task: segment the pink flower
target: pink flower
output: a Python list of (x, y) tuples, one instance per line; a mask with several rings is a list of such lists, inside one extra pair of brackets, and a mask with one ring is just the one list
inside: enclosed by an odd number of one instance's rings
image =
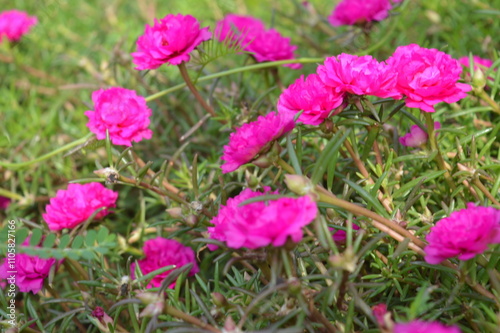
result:
[[(344, 244), (346, 241), (347, 236), (347, 232), (345, 230), (330, 228), (329, 229), (334, 232), (333, 233), (332, 237), (335, 242), (340, 244)], [(360, 228), (359, 226), (353, 223), (352, 226), (353, 231), (355, 230), (359, 230)]]
[(50, 204), (46, 206), (46, 213), (42, 215), (48, 225), (50, 230), (60, 230), (66, 228), (73, 228), (85, 221), (99, 208), (105, 208), (98, 213), (94, 218), (99, 219), (109, 214), (108, 208), (114, 207), (118, 196), (118, 193), (106, 188), (100, 183), (90, 183), (86, 184), (69, 184), (67, 190), (58, 190), (56, 196), (50, 199)]
[(438, 322), (426, 322), (418, 320), (413, 321), (408, 323), (396, 323), (394, 327), (394, 333), (461, 333), (461, 331), (458, 327), (454, 326), (446, 326)]
[[(295, 58), (294, 52), (297, 48), (297, 46), (290, 44), (290, 38), (284, 37), (275, 29), (266, 30), (264, 24), (258, 19), (248, 16), (229, 14), (222, 20), (218, 22), (215, 31), (215, 36), (221, 41), (229, 39), (240, 44), (241, 48), (245, 51), (252, 53), (257, 62), (287, 60)], [(287, 64), (286, 66), (295, 69), (301, 68), (302, 64)]]
[[(401, 145), (409, 147), (420, 147), (428, 141), (428, 134), (417, 125), (412, 125), (410, 131), (410, 132), (403, 136), (398, 139)], [(434, 128), (437, 129), (441, 128), (441, 124), (438, 122), (434, 122)], [(437, 135), (439, 133), (436, 133), (436, 137)]]
[(408, 107), (415, 108), (419, 108), (427, 112), (434, 112), (434, 105), (440, 102), (453, 103), (467, 96), (467, 92), (471, 90), (471, 86), (463, 83), (458, 83), (462, 69), (457, 60), (453, 59), (447, 54), (435, 49), (429, 49), (423, 48), (415, 44), (398, 47), (392, 56), (387, 60), (387, 64), (393, 67), (395, 71), (399, 73), (396, 87), (406, 98), (405, 102)]
[(397, 77), (397, 73), (383, 62), (379, 62), (371, 56), (358, 56), (347, 54), (341, 54), (336, 57), (330, 57), (325, 60), (324, 65), (319, 65), (317, 71), (319, 76), (325, 85), (330, 87), (337, 93), (348, 93), (356, 95), (373, 95), (382, 98), (392, 97), (398, 99), (402, 96), (395, 88)]
[(327, 118), (340, 112), (340, 109), (334, 110), (343, 103), (344, 98), (344, 94), (334, 92), (332, 88), (325, 86), (317, 74), (311, 74), (306, 79), (302, 76), (286, 89), (280, 96), (277, 107), (279, 113), (288, 113), (292, 117), (300, 111), (303, 111), (297, 120), (310, 125), (319, 125)]
[[(255, 192), (250, 189), (246, 189), (237, 196), (228, 200), (226, 205), (221, 207), (218, 215), (210, 221), (215, 226), (207, 228), (211, 238), (225, 242), (228, 247), (237, 249), (243, 247), (254, 249), (271, 245), (276, 247), (283, 246), (289, 237), (293, 242), (298, 242), (303, 238), (302, 227), (313, 221), (317, 214), (317, 205), (307, 196), (296, 198), (282, 198), (275, 200), (256, 202), (241, 206), (242, 202), (251, 198), (271, 194), (277, 194), (268, 187), (264, 187), (264, 192)], [(209, 249), (213, 250), (218, 247), (209, 244)]]
[(242, 47), (246, 47), (255, 37), (260, 32), (265, 30), (265, 26), (262, 21), (253, 17), (233, 14), (229, 14), (222, 20), (217, 22), (214, 35), (220, 42), (230, 38), (232, 41), (240, 43)]
[[(483, 69), (491, 67), (493, 63), (493, 61), (489, 59), (484, 59), (477, 56), (473, 56), (474, 70), (478, 68), (482, 68)], [(469, 57), (463, 57), (458, 59), (458, 62), (462, 65), (466, 67), (469, 67), (470, 63), (469, 61)]]
[(178, 65), (183, 62), (187, 62), (191, 59), (189, 53), (195, 49), (200, 43), (211, 38), (211, 32), (208, 31), (208, 27), (200, 28), (200, 24), (193, 16), (177, 14), (177, 15), (169, 14), (161, 20), (155, 20), (155, 24), (151, 27), (146, 24), (145, 32), (137, 41), (137, 52), (132, 53), (133, 61), (137, 66), (135, 69), (140, 70), (155, 69), (166, 63), (173, 65)]
[(372, 307), (372, 312), (377, 321), (378, 325), (381, 327), (386, 328), (386, 319), (385, 319), (388, 312), (387, 309), (387, 305), (384, 303), (380, 303)]
[(36, 25), (38, 21), (35, 16), (30, 16), (26, 13), (22, 11), (16, 10), (3, 11), (5, 12), (0, 13), (0, 42), (2, 42), (5, 36), (10, 42), (14, 42), (20, 40), (22, 36), (29, 32), (32, 26)]
[(223, 156), (220, 158), (226, 162), (221, 167), (223, 173), (233, 172), (242, 165), (250, 162), (256, 158), (259, 154), (266, 152), (270, 149), (273, 142), (292, 130), (294, 126), (293, 118), (288, 116), (272, 112), (264, 116), (259, 116), (257, 120), (243, 125), (230, 134), (228, 145), (224, 146)]
[(6, 197), (0, 196), (0, 210), (6, 210), (9, 205), (10, 205), (11, 199), (10, 199)]
[(389, 0), (342, 0), (337, 6), (328, 18), (329, 22), (334, 26), (349, 25), (361, 24), (367, 22), (376, 21), (380, 21), (386, 18), (391, 7), (391, 4)]
[[(15, 284), (21, 292), (31, 292), (34, 294), (38, 293), (43, 288), (44, 279), (48, 277), (51, 268), (56, 262), (56, 260), (52, 258), (48, 259), (43, 259), (37, 256), (31, 256), (26, 254), (18, 253), (14, 255), (14, 260), (6, 258), (1, 260), (0, 269), (0, 279), (5, 279), (8, 284)], [(30, 236), (23, 242), (22, 246), (29, 246)], [(13, 280), (12, 275), (16, 275)], [(12, 273), (13, 270), (17, 273)]]
[(461, 260), (468, 260), (485, 251), (489, 244), (495, 244), (500, 243), (500, 210), (490, 207), (476, 207), (473, 203), (469, 203), (466, 209), (454, 212), (448, 217), (441, 220), (432, 228), (426, 239), (429, 244), (424, 250), (426, 254), (425, 259), (429, 264), (438, 264), (448, 258), (457, 256)]
[(89, 110), (84, 113), (89, 119), (87, 126), (91, 132), (96, 134), (97, 139), (101, 140), (106, 138), (106, 129), (109, 133), (110, 139), (113, 144), (131, 146), (133, 141), (138, 142), (144, 139), (150, 139), (152, 135), (152, 131), (148, 128), (152, 112), (147, 105), (144, 97), (137, 95), (135, 91), (117, 87), (113, 87), (108, 89), (101, 89), (93, 92), (92, 97), (94, 105), (94, 110)]
[[(143, 249), (145, 258), (138, 261), (139, 267), (143, 275), (148, 274), (163, 267), (174, 265), (179, 268), (192, 262), (193, 266), (189, 274), (191, 276), (197, 273), (199, 270), (195, 257), (194, 251), (189, 247), (185, 246), (178, 241), (161, 237), (158, 237), (153, 239), (147, 240), (144, 244)], [(155, 288), (160, 287), (163, 281), (170, 273), (173, 269), (157, 275), (151, 280), (147, 287), (148, 288)], [(135, 262), (131, 266), (131, 275), (135, 280)], [(175, 288), (175, 282), (171, 283), (168, 288)]]

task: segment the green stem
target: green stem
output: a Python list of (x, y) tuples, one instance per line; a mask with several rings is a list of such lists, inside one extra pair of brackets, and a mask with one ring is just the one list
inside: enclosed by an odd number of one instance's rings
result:
[(296, 174), (294, 168), (285, 161), (283, 159), (279, 158), (277, 161), (277, 164), (288, 173), (291, 174)]
[(22, 196), (16, 193), (0, 188), (0, 196), (15, 200), (21, 201), (23, 198)]
[(484, 90), (480, 90), (482, 91), (478, 94), (478, 96), (490, 105), (493, 111), (499, 114), (500, 114), (500, 105), (493, 100)]
[(500, 202), (493, 197), (493, 196), (488, 190), (477, 177), (473, 181), (473, 182), (488, 198), (491, 202), (498, 206), (500, 206)]
[(202, 106), (211, 116), (215, 117), (217, 115), (216, 114), (212, 107), (205, 101), (196, 88), (190, 78), (184, 61), (182, 63), (178, 65), (181, 75), (183, 78), (187, 86), (198, 101)]
[(37, 163), (48, 159), (52, 157), (84, 143), (93, 136), (93, 133), (89, 133), (89, 134), (82, 138), (67, 144), (53, 151), (32, 160), (24, 162), (16, 163), (7, 162), (3, 161), (0, 161), (0, 167), (12, 169), (17, 169), (27, 167)]
[[(272, 62), (268, 62), (251, 65), (237, 68), (205, 76), (199, 78), (196, 82), (201, 82), (210, 80), (226, 76), (243, 72), (278, 66), (281, 65), (295, 63), (312, 63), (323, 62), (325, 58), (301, 58), (299, 59), (285, 60)], [(168, 94), (176, 91), (182, 89), (188, 85), (186, 83), (182, 83), (165, 90), (159, 92), (155, 94), (149, 96), (145, 98), (147, 102), (154, 100)]]
[(164, 311), (164, 313), (169, 315), (180, 319), (186, 322), (215, 333), (220, 333), (222, 332), (218, 329), (207, 323), (203, 322), (197, 318), (183, 312), (171, 306), (167, 305), (166, 304)]

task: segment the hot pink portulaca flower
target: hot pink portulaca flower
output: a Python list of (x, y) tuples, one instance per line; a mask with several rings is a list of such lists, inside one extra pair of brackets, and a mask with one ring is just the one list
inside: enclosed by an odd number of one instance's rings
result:
[(108, 131), (111, 142), (116, 145), (132, 146), (132, 141), (138, 142), (144, 139), (150, 139), (152, 136), (152, 131), (148, 128), (152, 112), (147, 105), (144, 97), (137, 95), (135, 91), (119, 87), (113, 87), (108, 89), (101, 89), (93, 92), (92, 97), (94, 105), (94, 110), (89, 110), (84, 113), (89, 119), (87, 126), (91, 132), (96, 134), (97, 139), (101, 140), (106, 138), (106, 130)]
[[(257, 62), (287, 60), (295, 58), (294, 52), (297, 48), (297, 46), (290, 44), (290, 38), (284, 37), (275, 29), (266, 30), (263, 22), (253, 17), (229, 14), (222, 20), (218, 22), (215, 31), (215, 35), (218, 40), (223, 41), (229, 38), (233, 41), (239, 43), (243, 51), (251, 52)], [(286, 66), (295, 69), (301, 68), (302, 64), (287, 64)]]
[(195, 49), (200, 43), (211, 38), (211, 32), (208, 31), (208, 27), (200, 28), (200, 24), (193, 16), (177, 14), (177, 15), (169, 14), (161, 20), (155, 20), (155, 24), (151, 27), (146, 25), (145, 32), (137, 41), (137, 52), (132, 53), (133, 61), (137, 66), (135, 69), (140, 70), (155, 69), (166, 63), (173, 65), (178, 65), (191, 59), (189, 53)]
[(469, 203), (466, 209), (454, 212), (448, 217), (441, 220), (432, 228), (426, 239), (429, 244), (424, 250), (426, 254), (424, 259), (431, 264), (438, 264), (448, 258), (457, 256), (461, 260), (468, 260), (485, 251), (489, 244), (495, 244), (500, 243), (500, 210), (490, 207), (476, 207), (473, 203)]
[(287, 115), (272, 112), (264, 116), (259, 116), (257, 120), (243, 125), (230, 134), (228, 145), (224, 146), (223, 156), (220, 158), (225, 162), (221, 167), (223, 174), (237, 170), (242, 165), (250, 162), (256, 158), (259, 154), (266, 152), (270, 149), (273, 142), (292, 130), (294, 126), (293, 118)]
[(334, 110), (343, 104), (344, 94), (334, 92), (332, 88), (328, 87), (320, 80), (319, 76), (315, 74), (311, 74), (306, 79), (302, 76), (286, 89), (281, 95), (278, 101), (277, 108), (279, 113), (288, 113), (292, 118), (298, 112), (303, 111), (297, 120), (305, 124), (314, 125), (319, 125), (327, 118), (340, 112), (340, 109)]
[(384, 19), (388, 16), (388, 13), (392, 6), (389, 0), (342, 0), (336, 7), (332, 13), (328, 18), (329, 22), (334, 26), (349, 25), (361, 24), (367, 22), (376, 21), (380, 21)]
[(394, 333), (461, 333), (460, 327), (452, 326), (447, 326), (442, 324), (438, 322), (426, 322), (418, 320), (414, 320), (414, 321), (406, 323), (396, 323), (394, 327)]
[[(255, 192), (250, 189), (246, 189), (237, 196), (228, 200), (226, 205), (221, 207), (218, 215), (210, 221), (215, 227), (208, 227), (210, 238), (225, 242), (228, 247), (237, 249), (242, 247), (254, 249), (270, 245), (278, 247), (284, 245), (289, 237), (294, 242), (299, 242), (303, 236), (302, 227), (313, 221), (317, 214), (317, 206), (309, 196), (294, 198), (282, 198), (275, 200), (256, 202), (241, 206), (242, 202), (251, 198), (269, 194), (277, 194), (268, 187), (264, 187), (264, 192)], [(209, 249), (213, 250), (218, 247), (209, 244)]]
[[(333, 233), (332, 237), (335, 242), (340, 244), (344, 244), (346, 242), (347, 236), (347, 232), (344, 230), (332, 228), (329, 228)], [(352, 226), (353, 231), (358, 230), (361, 228), (357, 225), (353, 223)]]
[(116, 207), (115, 203), (118, 197), (118, 193), (108, 189), (100, 183), (89, 183), (87, 184), (69, 184), (67, 190), (58, 190), (56, 196), (50, 199), (50, 204), (46, 206), (46, 213), (42, 215), (48, 225), (50, 230), (60, 230), (66, 228), (73, 228), (85, 221), (99, 208), (105, 208), (98, 213), (94, 218), (99, 219), (109, 214), (108, 208)]
[[(474, 69), (481, 68), (488, 68), (492, 66), (493, 62), (493, 60), (480, 58), (479, 56), (473, 56), (474, 68)], [(458, 62), (462, 65), (466, 67), (470, 67), (469, 57), (462, 57), (458, 59)]]
[(371, 95), (383, 98), (391, 97), (397, 99), (401, 98), (401, 94), (396, 90), (397, 74), (391, 67), (382, 62), (379, 62), (371, 56), (358, 56), (347, 54), (341, 54), (336, 57), (330, 57), (325, 60), (324, 65), (318, 66), (317, 72), (324, 84), (330, 87), (337, 93), (348, 93), (356, 95)]
[[(52, 258), (48, 259), (44, 259), (37, 256), (32, 256), (25, 254), (17, 253), (15, 256), (15, 261), (10, 261), (4, 258), (0, 266), (0, 279), (5, 279), (8, 284), (15, 284), (21, 292), (32, 292), (34, 295), (42, 289), (44, 281), (48, 276), (51, 268), (56, 262), (56, 260)], [(29, 246), (29, 236), (21, 246)], [(12, 279), (13, 271), (15, 271), (15, 279)]]
[(38, 21), (36, 17), (30, 16), (26, 13), (22, 11), (16, 10), (3, 11), (5, 12), (0, 13), (0, 42), (2, 42), (5, 36), (5, 38), (10, 41), (13, 42), (20, 40), (22, 36), (29, 32), (32, 27), (37, 24)]
[[(144, 244), (143, 249), (145, 258), (138, 261), (139, 267), (143, 275), (148, 274), (163, 267), (174, 265), (179, 268), (192, 262), (193, 266), (189, 273), (190, 277), (200, 271), (199, 270), (196, 260), (194, 251), (189, 247), (185, 246), (179, 242), (175, 240), (158, 237), (153, 239), (147, 240)], [(155, 276), (148, 285), (147, 288), (155, 288), (160, 287), (164, 279), (169, 275), (172, 270), (169, 270)], [(131, 275), (135, 280), (135, 262), (131, 266)], [(169, 285), (169, 288), (175, 288), (175, 282)]]
[[(420, 147), (428, 141), (428, 134), (417, 125), (412, 125), (410, 131), (410, 132), (403, 136), (398, 139), (401, 145), (409, 147)], [(438, 122), (434, 122), (434, 129), (440, 129), (442, 125)], [(436, 137), (437, 135), (439, 133), (436, 133)]]
[(462, 69), (457, 60), (453, 59), (447, 54), (436, 49), (431, 49), (423, 48), (415, 44), (398, 47), (392, 56), (386, 61), (388, 65), (392, 66), (395, 71), (399, 73), (396, 87), (406, 98), (405, 102), (408, 107), (415, 108), (419, 108), (427, 112), (434, 112), (434, 105), (441, 102), (454, 103), (467, 96), (467, 92), (471, 90), (471, 86), (463, 83), (458, 83)]

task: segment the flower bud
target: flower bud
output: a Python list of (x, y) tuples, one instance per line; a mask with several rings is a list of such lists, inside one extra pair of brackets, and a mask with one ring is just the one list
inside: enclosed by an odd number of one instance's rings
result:
[(274, 164), (273, 163), (269, 157), (268, 158), (267, 154), (265, 154), (252, 161), (252, 165), (253, 164), (261, 168), (267, 168)]
[(183, 216), (182, 212), (182, 208), (180, 207), (174, 207), (166, 209), (166, 212), (173, 218), (182, 218)]
[(342, 254), (336, 255), (331, 256), (329, 260), (331, 265), (336, 268), (340, 268), (347, 271), (353, 273), (356, 267), (357, 259), (353, 251), (352, 252), (352, 248), (348, 247)]
[(117, 170), (113, 168), (108, 167), (103, 169), (95, 170), (94, 173), (100, 178), (104, 178), (106, 184), (116, 184), (120, 176)]
[(475, 68), (473, 76), (472, 79), (472, 83), (473, 91), (475, 94), (479, 94), (483, 91), (485, 86), (486, 86), (486, 78), (483, 71), (479, 68)]
[(217, 292), (213, 292), (211, 295), (213, 303), (218, 307), (226, 307), (228, 304), (227, 300), (223, 294)]
[(312, 183), (311, 180), (306, 177), (298, 175), (291, 175), (287, 174), (285, 177), (285, 182), (288, 188), (293, 192), (299, 195), (310, 195), (313, 200), (317, 200), (319, 198), (319, 194), (315, 192), (315, 187)]

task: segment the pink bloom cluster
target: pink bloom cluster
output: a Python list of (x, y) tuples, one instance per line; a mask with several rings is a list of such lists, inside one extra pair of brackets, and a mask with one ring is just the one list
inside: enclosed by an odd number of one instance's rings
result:
[(454, 326), (447, 326), (442, 324), (438, 322), (426, 322), (418, 320), (416, 320), (406, 323), (396, 323), (394, 327), (394, 333), (461, 333), (461, 331), (458, 327)]
[[(251, 198), (269, 194), (277, 194), (268, 187), (264, 187), (264, 192), (255, 192), (250, 189), (246, 189), (237, 196), (228, 200), (226, 205), (221, 207), (218, 215), (210, 221), (215, 226), (207, 228), (211, 238), (225, 242), (229, 248), (244, 248), (254, 249), (271, 245), (276, 247), (283, 246), (289, 237), (293, 242), (298, 242), (303, 238), (302, 227), (310, 223), (317, 216), (317, 208), (315, 203), (307, 196), (296, 198), (282, 198), (266, 202), (262, 201), (240, 206), (241, 203)], [(208, 245), (211, 250), (217, 249), (215, 245)]]
[[(293, 59), (295, 58), (294, 52), (298, 47), (290, 44), (290, 38), (284, 37), (275, 29), (266, 30), (263, 22), (255, 18), (248, 16), (229, 14), (222, 20), (218, 22), (215, 31), (215, 36), (219, 41), (223, 41), (229, 39), (233, 42), (239, 44), (243, 50), (252, 53), (257, 62), (275, 61)], [(301, 64), (288, 64), (287, 66), (296, 69), (301, 68)]]
[[(428, 141), (428, 134), (417, 125), (412, 125), (410, 131), (410, 132), (403, 136), (398, 139), (401, 145), (409, 147), (420, 147)], [(441, 124), (438, 122), (434, 122), (434, 128), (437, 129), (441, 128)], [(436, 137), (437, 135), (439, 133), (436, 133)]]
[(91, 132), (96, 134), (97, 139), (101, 140), (106, 138), (106, 130), (108, 131), (111, 142), (116, 145), (121, 145), (132, 146), (132, 141), (138, 142), (144, 139), (150, 139), (152, 136), (152, 131), (148, 128), (152, 112), (147, 105), (144, 97), (137, 95), (135, 91), (119, 87), (112, 87), (108, 89), (101, 89), (93, 92), (92, 97), (94, 105), (94, 110), (89, 110), (84, 113), (89, 119), (87, 126)]
[(4, 37), (11, 42), (14, 42), (20, 40), (22, 36), (29, 32), (32, 27), (37, 24), (38, 21), (36, 17), (30, 16), (26, 13), (22, 11), (16, 10), (8, 10), (0, 13), (0, 42), (3, 42)]
[(57, 191), (56, 196), (50, 199), (50, 204), (46, 206), (46, 212), (42, 215), (48, 225), (50, 230), (60, 230), (66, 228), (73, 228), (85, 221), (99, 208), (105, 208), (98, 213), (94, 218), (99, 219), (109, 214), (108, 208), (114, 207), (118, 196), (118, 193), (106, 188), (100, 183), (90, 183), (86, 184), (69, 184), (68, 189)]
[(155, 69), (166, 63), (173, 65), (178, 65), (183, 62), (187, 62), (191, 59), (189, 53), (195, 49), (200, 43), (211, 38), (211, 34), (208, 27), (200, 28), (200, 24), (193, 16), (177, 14), (177, 15), (170, 14), (160, 20), (156, 20), (153, 26), (146, 25), (144, 34), (137, 39), (137, 52), (132, 53), (133, 61), (137, 66), (137, 70)]
[(280, 97), (277, 106), (279, 113), (284, 113), (293, 118), (298, 111), (303, 111), (297, 120), (305, 124), (318, 125), (324, 121), (325, 119), (338, 113), (342, 110), (339, 107), (343, 104), (344, 98), (344, 94), (335, 92), (332, 88), (325, 85), (321, 80), (317, 74), (311, 74), (306, 79), (302, 76), (298, 79), (283, 92)]
[[(493, 62), (493, 60), (480, 58), (479, 56), (473, 56), (474, 70), (478, 68), (488, 68), (492, 66)], [(458, 62), (462, 65), (469, 68), (470, 64), (469, 57), (462, 57), (458, 59)]]
[(434, 112), (434, 105), (440, 102), (453, 103), (467, 96), (467, 92), (471, 90), (471, 85), (456, 82), (460, 79), (462, 68), (457, 60), (453, 59), (447, 54), (436, 49), (431, 49), (423, 48), (415, 44), (398, 47), (392, 56), (387, 60), (387, 64), (394, 68), (398, 72), (396, 89), (406, 97), (406, 106), (414, 108), (419, 108), (427, 112)]
[[(19, 254), (15, 254), (15, 267), (10, 267), (8, 260), (4, 259), (0, 266), (0, 279), (6, 280), (8, 284), (14, 283), (18, 287), (21, 292), (31, 292), (35, 294), (39, 292), (42, 289), (44, 281), (48, 276), (51, 268), (56, 262), (56, 260), (52, 258), (48, 259), (43, 259), (37, 256), (33, 256), (17, 253)], [(23, 242), (22, 246), (29, 246), (29, 242), (30, 238), (29, 237)], [(15, 279), (12, 279), (12, 270), (16, 271)]]
[[(144, 244), (143, 249), (145, 258), (137, 261), (143, 275), (145, 275), (166, 266), (174, 265), (179, 268), (192, 262), (193, 266), (189, 274), (191, 276), (195, 274), (199, 271), (194, 252), (191, 248), (186, 246), (175, 240), (158, 237), (153, 239), (147, 240)], [(172, 270), (169, 270), (155, 276), (150, 282), (147, 287), (150, 288), (155, 288), (159, 287), (165, 278), (169, 275)], [(135, 280), (135, 262), (131, 266), (131, 275)], [(175, 288), (175, 282), (171, 283), (168, 288)]]
[(485, 251), (489, 244), (496, 244), (500, 243), (500, 210), (492, 207), (486, 207), (476, 206), (472, 203), (469, 203), (466, 209), (454, 212), (448, 217), (441, 220), (432, 228), (426, 239), (429, 244), (424, 250), (426, 254), (424, 259), (431, 264), (438, 264), (448, 258), (457, 256), (461, 260), (468, 260)]
[(272, 112), (264, 116), (259, 116), (257, 120), (243, 125), (230, 134), (229, 143), (224, 148), (223, 156), (221, 158), (225, 163), (221, 166), (223, 173), (233, 172), (242, 165), (250, 162), (255, 159), (258, 155), (265, 152), (270, 149), (273, 142), (292, 130), (294, 126), (293, 118), (288, 116)]
[(336, 7), (332, 13), (328, 18), (329, 22), (334, 26), (349, 25), (361, 24), (373, 21), (380, 21), (384, 19), (388, 16), (389, 11), (392, 7), (390, 0), (342, 0)]

